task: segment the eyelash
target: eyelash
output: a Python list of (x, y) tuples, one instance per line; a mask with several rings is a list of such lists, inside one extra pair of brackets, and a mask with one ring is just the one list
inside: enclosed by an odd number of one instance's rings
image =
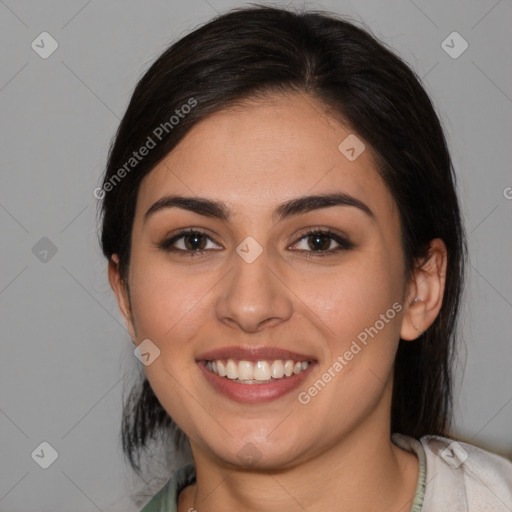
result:
[[(339, 244), (336, 248), (325, 251), (299, 250), (299, 252), (306, 252), (305, 257), (309, 259), (329, 256), (345, 250), (349, 250), (354, 248), (354, 244), (347, 239), (333, 232), (329, 229), (313, 228), (301, 234), (299, 238), (293, 245), (296, 245), (304, 239), (317, 235), (325, 236)], [(187, 235), (201, 235), (206, 237), (218, 245), (220, 245), (206, 233), (198, 229), (192, 229), (187, 228), (179, 230), (177, 234), (170, 238), (163, 241), (158, 244), (158, 248), (167, 252), (172, 252), (180, 256), (193, 257), (204, 255), (209, 250), (190, 250), (178, 249), (171, 246), (177, 241)]]

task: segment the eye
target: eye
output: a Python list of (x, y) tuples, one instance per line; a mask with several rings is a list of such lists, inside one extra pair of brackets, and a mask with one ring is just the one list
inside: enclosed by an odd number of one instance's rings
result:
[[(168, 239), (158, 244), (159, 248), (166, 251), (191, 256), (195, 256), (197, 254), (202, 254), (204, 251), (213, 249), (212, 247), (208, 247), (208, 241), (215, 242), (211, 237), (204, 232), (199, 230), (184, 229), (179, 231), (179, 233)], [(215, 251), (220, 249), (213, 248)]]
[[(352, 249), (354, 246), (349, 240), (327, 229), (314, 228), (302, 234), (300, 238), (291, 248), (305, 253), (306, 258), (327, 256), (341, 251)], [(198, 229), (183, 229), (173, 236), (159, 243), (158, 248), (168, 252), (172, 252), (179, 255), (193, 256), (202, 255), (209, 250), (222, 250), (208, 234)], [(210, 241), (218, 247), (207, 246)], [(332, 247), (333, 242), (337, 247)], [(303, 248), (299, 248), (300, 244)]]
[[(327, 229), (327, 230), (315, 228), (302, 234), (301, 238), (291, 247), (296, 248), (300, 245), (303, 247), (297, 250), (306, 252), (306, 257), (322, 257), (334, 254), (344, 250), (352, 249), (354, 246), (349, 240)], [(338, 246), (333, 248), (332, 243), (338, 244)]]

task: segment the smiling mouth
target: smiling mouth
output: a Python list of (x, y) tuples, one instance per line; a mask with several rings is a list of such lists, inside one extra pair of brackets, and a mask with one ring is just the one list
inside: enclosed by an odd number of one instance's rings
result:
[(227, 359), (218, 359), (214, 360), (207, 360), (203, 362), (208, 371), (218, 376), (240, 384), (266, 384), (286, 379), (304, 372), (310, 365), (313, 361), (295, 361), (291, 359), (283, 359), (250, 361), (245, 360)]

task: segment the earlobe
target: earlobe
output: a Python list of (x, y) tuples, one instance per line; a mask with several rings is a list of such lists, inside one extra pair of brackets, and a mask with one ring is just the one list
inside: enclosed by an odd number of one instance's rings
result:
[(117, 254), (114, 254), (109, 261), (108, 266), (108, 276), (111, 287), (115, 295), (121, 313), (123, 317), (132, 340), (135, 342), (136, 338), (130, 302), (128, 287), (123, 281), (120, 273), (119, 264), (119, 259)]
[(401, 329), (401, 338), (405, 340), (415, 340), (432, 325), (440, 311), (442, 304), (445, 286), (447, 262), (447, 250), (443, 241), (438, 238), (431, 240), (426, 258), (420, 263), (414, 271), (413, 278), (410, 284)]

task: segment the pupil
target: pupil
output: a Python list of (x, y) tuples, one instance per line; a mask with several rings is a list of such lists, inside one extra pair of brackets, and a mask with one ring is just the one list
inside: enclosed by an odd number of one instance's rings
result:
[[(200, 242), (205, 240), (202, 234), (198, 233), (192, 235), (188, 235), (185, 239), (187, 248), (190, 249), (202, 249), (204, 245)], [(190, 243), (186, 243), (191, 240), (194, 242)], [(198, 244), (201, 247), (197, 247)]]
[[(312, 238), (314, 240), (313, 245), (310, 244), (313, 250), (323, 249), (327, 249), (329, 245), (329, 239), (325, 235), (319, 234), (317, 235), (313, 235)], [(317, 246), (317, 243), (320, 239), (320, 242)], [(322, 238), (324, 241), (324, 243), (321, 242)]]

